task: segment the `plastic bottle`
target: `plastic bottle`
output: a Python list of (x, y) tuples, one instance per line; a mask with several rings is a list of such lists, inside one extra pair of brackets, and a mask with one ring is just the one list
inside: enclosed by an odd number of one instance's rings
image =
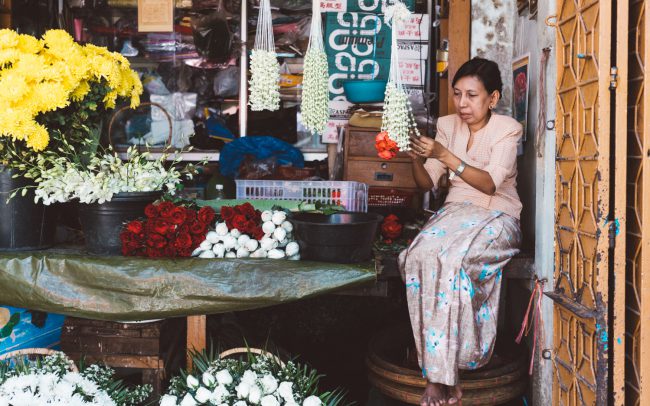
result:
[(222, 184), (216, 184), (215, 189), (215, 194), (214, 199), (216, 200), (220, 200), (224, 199), (224, 185)]

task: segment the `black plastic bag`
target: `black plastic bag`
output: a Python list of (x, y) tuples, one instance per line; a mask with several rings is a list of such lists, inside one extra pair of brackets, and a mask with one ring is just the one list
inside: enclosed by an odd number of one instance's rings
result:
[(219, 13), (213, 13), (208, 15), (192, 18), (192, 27), (195, 46), (198, 53), (205, 58), (211, 61), (221, 63), (225, 62), (231, 57), (232, 37), (226, 19), (219, 15)]

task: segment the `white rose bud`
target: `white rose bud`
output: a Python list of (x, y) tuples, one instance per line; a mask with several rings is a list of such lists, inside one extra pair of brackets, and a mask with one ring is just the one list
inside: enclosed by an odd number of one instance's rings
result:
[(294, 255), (289, 257), (288, 259), (291, 260), (300, 260), (300, 254), (296, 254)]
[[(207, 242), (211, 244), (217, 243), (219, 240), (219, 236), (218, 232), (214, 231), (210, 231), (206, 234), (206, 238), (205, 242)], [(218, 231), (218, 227), (217, 225), (217, 229)]]
[(280, 404), (278, 400), (273, 396), (269, 394), (263, 397), (260, 402), (261, 406), (280, 406)]
[(251, 252), (253, 252), (257, 250), (259, 246), (259, 242), (257, 240), (253, 239), (250, 239), (246, 242), (245, 247)]
[(226, 251), (228, 251), (234, 248), (235, 248), (237, 241), (234, 237), (230, 235), (226, 235), (223, 239), (223, 245)]
[(281, 225), (281, 227), (287, 231), (287, 233), (290, 233), (292, 230), (293, 232), (293, 227), (292, 223), (288, 221), (284, 221)]
[(286, 255), (290, 257), (295, 255), (299, 253), (299, 246), (297, 242), (292, 241), (287, 244), (285, 248)]
[(244, 399), (248, 397), (250, 390), (250, 385), (242, 380), (236, 387), (237, 397), (241, 399)]
[(261, 384), (265, 394), (272, 394), (278, 387), (278, 383), (276, 379), (272, 375), (266, 374), (268, 375), (264, 375), (261, 381)]
[(294, 401), (293, 394), (293, 384), (292, 382), (284, 381), (286, 382), (281, 382), (278, 388), (277, 393), (287, 402), (291, 401), (292, 402)]
[(197, 403), (193, 397), (192, 398), (191, 394), (187, 393), (180, 403), (180, 406), (195, 406), (198, 404)]
[(205, 250), (200, 248), (202, 247), (198, 247), (192, 252), (191, 256), (194, 257), (198, 256)]
[(269, 237), (263, 237), (260, 243), (261, 248), (265, 250), (265, 251), (269, 251), (277, 247), (277, 241)]
[(217, 258), (223, 258), (225, 254), (225, 248), (223, 244), (219, 243), (213, 246), (212, 250)]
[(261, 213), (261, 218), (262, 222), (272, 221), (272, 212), (268, 210), (266, 210)]
[(207, 240), (202, 241), (200, 245), (199, 246), (200, 249), (206, 251), (204, 250), (208, 250), (212, 248), (213, 243), (209, 241), (206, 239)]
[(236, 254), (237, 258), (244, 258), (249, 257), (250, 253), (245, 247), (239, 247), (237, 250)]
[(268, 250), (267, 257), (271, 259), (281, 259), (285, 257), (285, 253), (281, 250), (277, 249), (273, 249), (269, 251)]
[(243, 375), (241, 379), (241, 382), (245, 382), (246, 383), (250, 386), (255, 385), (256, 381), (258, 377), (256, 373), (250, 370), (246, 370)]
[(164, 395), (160, 400), (160, 406), (177, 406), (177, 402), (178, 400), (176, 396), (170, 395)]
[(238, 242), (239, 246), (245, 246), (248, 241), (251, 240), (250, 236), (246, 235), (248, 234), (243, 234), (238, 237)]
[(216, 231), (217, 235), (222, 236), (224, 236), (228, 234), (228, 228), (225, 222), (221, 223), (218, 223), (216, 227)]
[(237, 256), (235, 252), (230, 251), (225, 254), (225, 258), (237, 258)]
[(268, 222), (264, 222), (262, 226), (262, 230), (265, 234), (269, 234), (273, 233), (276, 227), (274, 223), (271, 221), (266, 221)]
[(242, 234), (239, 229), (233, 228), (230, 232), (229, 234), (236, 239)]
[(308, 397), (303, 401), (303, 405), (301, 406), (318, 406), (322, 405), (322, 401), (316, 396), (313, 395)]
[(208, 372), (204, 372), (202, 376), (202, 381), (205, 387), (212, 387), (216, 383), (216, 379), (213, 375)]
[(256, 385), (252, 386), (251, 387), (249, 393), (248, 399), (250, 403), (255, 404), (259, 404), (260, 401), (262, 396), (262, 390)]
[(233, 378), (230, 373), (229, 371), (224, 369), (225, 370), (218, 371), (216, 375), (216, 378), (219, 384), (224, 385), (229, 385), (233, 382)]
[(267, 251), (261, 248), (259, 248), (250, 255), (251, 258), (266, 258), (267, 256)]
[(199, 258), (210, 259), (214, 258), (216, 257), (214, 252), (211, 250), (207, 250), (209, 251), (204, 251), (199, 254)]
[(188, 387), (192, 389), (196, 389), (199, 385), (199, 382), (197, 378), (192, 375), (188, 375), (186, 379), (186, 383)]
[(210, 399), (211, 395), (211, 391), (204, 387), (200, 387), (197, 391), (195, 395), (195, 399), (200, 403), (205, 403)]
[(272, 218), (272, 222), (276, 225), (281, 225), (286, 219), (286, 213), (282, 211), (275, 211), (273, 214)]
[(278, 229), (277, 227), (273, 233), (273, 237), (279, 242), (281, 242), (285, 240), (287, 234), (285, 229), (280, 227)]
[(241, 401), (241, 400), (233, 404), (233, 406), (247, 406), (247, 403), (245, 401)]

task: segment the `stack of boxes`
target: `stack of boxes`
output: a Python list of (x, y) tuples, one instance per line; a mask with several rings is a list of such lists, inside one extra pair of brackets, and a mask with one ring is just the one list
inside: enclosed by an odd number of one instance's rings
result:
[[(388, 79), (390, 66), (392, 29), (385, 24), (382, 12), (382, 0), (321, 0), (321, 10), (325, 15), (325, 46), (329, 64), (330, 118), (327, 129), (323, 135), (323, 143), (338, 142), (338, 129), (346, 124), (351, 114), (352, 103), (348, 102), (343, 91), (343, 81), (350, 79)], [(413, 14), (408, 22), (400, 27), (397, 34), (402, 82), (410, 93), (423, 94), (430, 22), (427, 14)], [(415, 0), (403, 0), (408, 8), (413, 12)]]

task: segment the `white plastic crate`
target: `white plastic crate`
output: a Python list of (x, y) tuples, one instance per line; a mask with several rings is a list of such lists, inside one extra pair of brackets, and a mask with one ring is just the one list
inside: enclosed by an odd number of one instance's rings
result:
[(351, 181), (294, 181), (272, 180), (236, 180), (236, 199), (262, 199), (305, 201), (311, 203), (318, 202), (343, 206), (347, 211), (367, 212), (368, 202), (368, 184)]

